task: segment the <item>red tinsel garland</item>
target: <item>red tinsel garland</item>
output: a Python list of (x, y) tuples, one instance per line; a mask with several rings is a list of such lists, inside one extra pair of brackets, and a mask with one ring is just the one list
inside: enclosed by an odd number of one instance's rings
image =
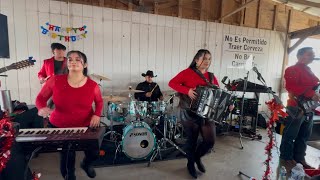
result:
[(0, 172), (5, 168), (7, 163), (10, 158), (11, 152), (10, 150), (12, 146), (14, 138), (14, 131), (11, 121), (10, 123), (10, 118), (5, 118), (0, 120), (0, 140), (1, 138), (0, 147)]
[(289, 115), (287, 113), (283, 111), (283, 107), (284, 108), (282, 104), (278, 104), (275, 99), (273, 99), (270, 101), (265, 103), (267, 104), (269, 109), (271, 112), (271, 117), (267, 125), (267, 132), (269, 139), (265, 148), (265, 153), (267, 154), (267, 158), (264, 163), (266, 166), (266, 170), (263, 176), (263, 180), (271, 180), (271, 178), (270, 176), (272, 172), (271, 170), (270, 163), (272, 159), (272, 149), (275, 144), (274, 136), (273, 135), (273, 131), (272, 131), (275, 124), (279, 119), (279, 115), (283, 117), (285, 117)]

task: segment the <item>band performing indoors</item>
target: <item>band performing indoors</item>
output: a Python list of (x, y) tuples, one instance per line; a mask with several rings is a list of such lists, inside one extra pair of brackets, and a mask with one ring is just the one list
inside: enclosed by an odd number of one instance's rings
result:
[(0, 0), (0, 132), (0, 180), (43, 180), (130, 179), (192, 179), (221, 180), (242, 179), (283, 180), (320, 179), (320, 18), (320, 3), (308, 1), (281, 1), (269, 0), (249, 1), (223, 0), (179, 1), (170, 0), (164, 1), (140, 0), (127, 1), (83, 0), (75, 1), (47, 0), (43, 1), (11, 0)]

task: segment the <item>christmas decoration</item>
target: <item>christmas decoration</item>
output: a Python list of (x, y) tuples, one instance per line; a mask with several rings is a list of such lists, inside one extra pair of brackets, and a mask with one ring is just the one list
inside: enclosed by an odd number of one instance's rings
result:
[(267, 158), (264, 163), (266, 165), (266, 169), (264, 174), (263, 176), (263, 180), (271, 180), (271, 178), (270, 176), (272, 172), (271, 170), (270, 163), (272, 159), (272, 149), (275, 144), (273, 129), (276, 125), (276, 123), (279, 119), (279, 115), (284, 118), (285, 117), (289, 115), (287, 113), (283, 111), (284, 108), (282, 104), (278, 104), (276, 100), (274, 99), (270, 100), (272, 101), (266, 102), (266, 103), (268, 107), (271, 112), (271, 117), (267, 125), (267, 132), (269, 139), (265, 148), (265, 153), (267, 154)]
[(0, 120), (0, 172), (5, 168), (7, 163), (9, 160), (11, 155), (11, 151), (10, 150), (12, 146), (14, 138), (14, 131), (11, 121), (10, 123), (10, 118), (4, 118)]

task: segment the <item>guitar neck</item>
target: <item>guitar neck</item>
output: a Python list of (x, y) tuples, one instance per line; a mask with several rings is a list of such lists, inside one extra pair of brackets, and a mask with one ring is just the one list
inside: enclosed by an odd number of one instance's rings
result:
[(5, 72), (11, 69), (7, 68), (9, 67), (7, 65), (6, 67), (0, 68), (0, 74)]

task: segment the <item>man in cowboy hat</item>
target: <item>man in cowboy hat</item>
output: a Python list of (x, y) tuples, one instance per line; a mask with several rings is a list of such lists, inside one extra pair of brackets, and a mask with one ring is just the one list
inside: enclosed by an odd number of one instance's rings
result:
[(134, 94), (136, 100), (137, 99), (139, 101), (154, 101), (163, 100), (163, 96), (159, 86), (157, 83), (153, 82), (152, 78), (157, 76), (154, 76), (153, 71), (149, 70), (145, 73), (142, 73), (142, 76), (145, 77), (145, 81), (138, 84), (136, 88), (136, 90), (141, 90), (145, 92), (143, 92)]

